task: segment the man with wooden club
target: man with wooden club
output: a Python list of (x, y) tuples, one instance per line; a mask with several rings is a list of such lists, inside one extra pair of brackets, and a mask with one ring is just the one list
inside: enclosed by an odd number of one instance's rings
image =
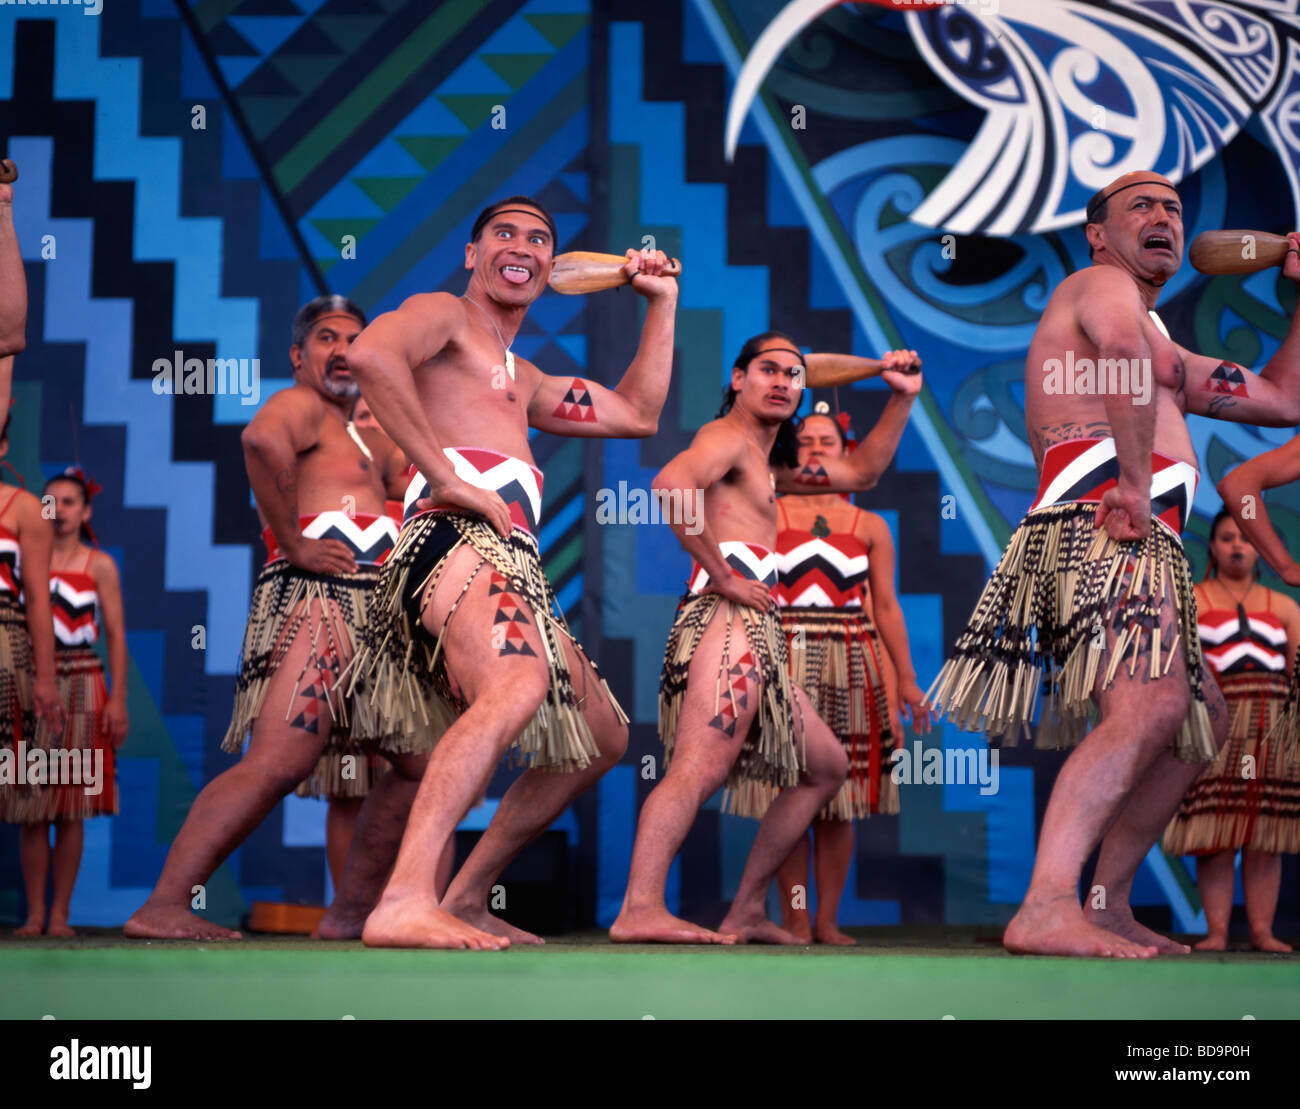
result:
[[(987, 731), (991, 741), (1015, 742), (1034, 716), (1040, 679), (1048, 691), (1038, 734), (1039, 746), (1076, 746), (1057, 777), (1040, 832), (1036, 863), (1024, 901), (1005, 931), (1004, 946), (1018, 953), (1140, 958), (1189, 949), (1144, 927), (1133, 918), (1128, 898), (1137, 867), (1172, 816), (1187, 788), (1225, 740), (1226, 716), (1222, 695), (1202, 663), (1189, 569), (1181, 541), (1199, 475), (1186, 413), (1271, 426), (1300, 423), (1300, 327), (1293, 318), (1288, 338), (1258, 375), (1175, 344), (1153, 310), (1162, 288), (1182, 264), (1184, 237), (1181, 200), (1172, 184), (1154, 172), (1125, 174), (1095, 195), (1088, 205), (1086, 232), (1094, 264), (1069, 276), (1054, 292), (1032, 340), (1026, 364), (1025, 405), (1029, 441), (1041, 476), (1036, 499), (1016, 532), (928, 697), (965, 729)], [(1078, 899), (1082, 866), (1099, 841), (1102, 847), (1085, 908)], [(1300, 283), (1300, 233), (1292, 233), (1282, 273)], [(1093, 704), (1101, 721), (1086, 736)], [(1062, 377), (1062, 365), (1087, 371)]]
[[(623, 906), (609, 933), (612, 941), (698, 944), (748, 942), (799, 944), (799, 939), (766, 918), (765, 897), (770, 882), (812, 820), (844, 782), (849, 764), (842, 744), (818, 716), (805, 692), (789, 682), (786, 638), (773, 609), (778, 521), (776, 492), (847, 492), (872, 488), (893, 456), (922, 383), (915, 351), (892, 351), (879, 361), (832, 355), (804, 355), (787, 335), (771, 331), (750, 338), (735, 360), (724, 408), (656, 477), (653, 487), (670, 502), (702, 501), (703, 528), (668, 521), (695, 563), (668, 639), (660, 687), (660, 729), (668, 770), (641, 809)], [(703, 803), (726, 782), (729, 810), (761, 820), (732, 907), (716, 932), (672, 916), (664, 901), (669, 868)], [(793, 419), (807, 378), (814, 384), (840, 383), (879, 372), (893, 390), (876, 426), (850, 458), (813, 459), (800, 467)]]
[[(558, 612), (536, 548), (543, 476), (531, 459), (529, 428), (579, 437), (644, 437), (655, 433), (671, 375), (676, 292), (668, 260), (661, 251), (629, 252), (603, 287), (628, 283), (648, 301), (637, 354), (614, 389), (581, 378), (548, 376), (509, 349), (531, 304), (547, 287), (555, 260), (556, 230), (544, 207), (527, 197), (512, 197), (484, 209), (474, 225), (464, 264), (471, 274), (464, 296), (438, 293), (416, 295), (362, 331), (347, 360), (375, 417), (413, 463), (402, 534), (381, 578), (366, 640), (352, 671), (361, 725), (436, 743), (386, 885), (381, 872), (351, 898), (358, 919), (383, 884), (382, 894), (360, 933), (369, 946), (493, 949), (539, 940), (488, 913), (488, 892), (506, 864), (623, 755), (627, 740), (626, 716)], [(529, 767), (505, 794), (487, 830), (439, 903), (432, 884), (439, 853), (508, 750)]]

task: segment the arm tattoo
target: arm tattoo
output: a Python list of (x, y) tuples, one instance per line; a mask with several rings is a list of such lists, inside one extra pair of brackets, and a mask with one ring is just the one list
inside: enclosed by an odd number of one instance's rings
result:
[(793, 478), (796, 485), (827, 486), (831, 484), (831, 480), (825, 469), (820, 463), (810, 462), (798, 470)]
[(574, 378), (564, 398), (551, 415), (558, 418), (578, 422), (596, 422), (597, 418), (590, 392), (582, 380)]
[(1220, 395), (1213, 398), (1210, 402), (1207, 408), (1207, 413), (1210, 418), (1219, 418), (1224, 411), (1236, 405), (1236, 400), (1231, 396)]
[[(1245, 375), (1243, 368), (1235, 363), (1224, 361), (1215, 369), (1206, 382), (1206, 390), (1212, 393), (1244, 397), (1249, 396)], [(1211, 415), (1215, 414), (1211, 409)]]
[(276, 491), (282, 494), (291, 494), (296, 492), (296, 466), (280, 471), (276, 476)]

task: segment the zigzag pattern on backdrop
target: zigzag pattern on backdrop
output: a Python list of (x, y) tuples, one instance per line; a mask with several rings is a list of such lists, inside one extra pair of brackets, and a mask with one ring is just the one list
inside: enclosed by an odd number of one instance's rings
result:
[[(300, 6), (245, 2), (191, 5), (205, 51), (221, 71), (233, 107), (242, 114), (284, 209), (333, 289), (351, 296), (372, 313), (394, 307), (407, 296), (436, 287), (459, 292), (463, 285), (463, 249), (474, 215), (488, 198), (528, 191), (551, 209), (564, 250), (586, 226), (587, 176), (583, 157), (587, 135), (585, 92), (587, 0), (499, 0), (486, 6), (460, 2), (431, 8), (392, 0), (370, 5), (343, 0)], [(575, 450), (544, 436), (533, 444), (538, 463), (547, 471), (547, 505), (539, 538), (562, 608), (574, 608), (582, 595), (581, 470)], [(513, 349), (554, 375), (583, 374), (586, 350), (583, 298), (546, 296), (530, 312)], [(351, 235), (356, 256), (343, 260), (344, 236)]]
[[(17, 212), (32, 291), (28, 354), (18, 361), (19, 396), (30, 379), (46, 385), (39, 452), (47, 471), (72, 462), (67, 398), (82, 421), (79, 458), (108, 488), (97, 500), (97, 525), (122, 567), (132, 665), (133, 737), (120, 765), (123, 814), (112, 821), (89, 822), (85, 871), (73, 914), (86, 923), (119, 923), (141, 901), (196, 788), (231, 764), (215, 746), (227, 723), (246, 598), (261, 551), (237, 434), (256, 408), (238, 397), (159, 397), (152, 391), (155, 358), (257, 358), (263, 368), (259, 401), (287, 382), (288, 320), (320, 284), (313, 259), (305, 259), (283, 217), (284, 198), (262, 177), (265, 151), (248, 147), (240, 133), (242, 102), (225, 100), (202, 43), (169, 2), (111, 6), (100, 19), (57, 19), (57, 12), (0, 24), (0, 85), (17, 96), (0, 103), (0, 131), (20, 136), (36, 124), (55, 141), (12, 138), (7, 150), (23, 165)], [(247, 897), (321, 900), (322, 821), (313, 802), (289, 801), (209, 884), (209, 913), (232, 921)], [(583, 481), (580, 444), (542, 436), (535, 448), (549, 472), (541, 541), (563, 605), (576, 605), (581, 595)], [(579, 234), (586, 191), (584, 105), (568, 103), (532, 129), (555, 128), (508, 191), (531, 191), (555, 206), (569, 235)], [(546, 297), (515, 349), (570, 377), (586, 373), (581, 298)], [(556, 42), (573, 79), (584, 81), (586, 16), (567, 5), (533, 4), (527, 11)], [(294, 5), (200, 4), (190, 14), (215, 27), (229, 14), (254, 41), (266, 43), (268, 8)], [(431, 287), (422, 254), (396, 262), (381, 277)], [(507, 190), (489, 163), (479, 181), (475, 201)], [(348, 56), (353, 74), (388, 64), (385, 54)], [(41, 259), (42, 235), (55, 235), (58, 261)], [(190, 650), (194, 628), (203, 625), (207, 651)], [(547, 100), (535, 84), (523, 96), (532, 108)], [(326, 17), (349, 5), (302, 5)], [(464, 281), (453, 262), (435, 279)], [(359, 130), (350, 149), (358, 159), (367, 137)], [(377, 254), (369, 237), (360, 257)]]

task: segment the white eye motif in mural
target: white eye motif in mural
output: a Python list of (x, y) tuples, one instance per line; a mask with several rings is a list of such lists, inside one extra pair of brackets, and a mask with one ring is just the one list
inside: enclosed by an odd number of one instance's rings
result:
[[(910, 217), (916, 224), (1002, 236), (1050, 231), (1082, 223), (1088, 197), (1119, 175), (1134, 170), (1155, 170), (1176, 183), (1211, 161), (1258, 112), (1282, 162), (1300, 216), (1300, 0), (1118, 0), (1107, 8), (1078, 0), (999, 0), (911, 10), (905, 16), (917, 50), (939, 77), (987, 115), (960, 160)], [(726, 152), (732, 157), (743, 122), (764, 77), (792, 40), (818, 17), (838, 5), (821, 0), (791, 0), (757, 39), (738, 77), (727, 119)]]

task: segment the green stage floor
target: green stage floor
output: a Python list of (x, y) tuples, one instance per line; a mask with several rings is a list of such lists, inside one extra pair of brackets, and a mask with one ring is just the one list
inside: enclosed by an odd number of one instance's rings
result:
[(967, 929), (848, 929), (862, 941), (858, 948), (683, 948), (610, 945), (602, 932), (561, 937), (543, 947), (495, 953), (368, 951), (358, 943), (332, 944), (300, 938), (259, 937), (228, 944), (126, 941), (119, 933), (91, 929), (75, 941), (18, 941), (6, 930), (0, 938), (0, 1018), (342, 1018), (789, 1018), (1048, 1019), (1061, 1018), (1300, 1018), (1300, 955), (1274, 956), (1243, 951), (1162, 958), (1146, 962), (1011, 957), (1002, 951), (992, 933)]

